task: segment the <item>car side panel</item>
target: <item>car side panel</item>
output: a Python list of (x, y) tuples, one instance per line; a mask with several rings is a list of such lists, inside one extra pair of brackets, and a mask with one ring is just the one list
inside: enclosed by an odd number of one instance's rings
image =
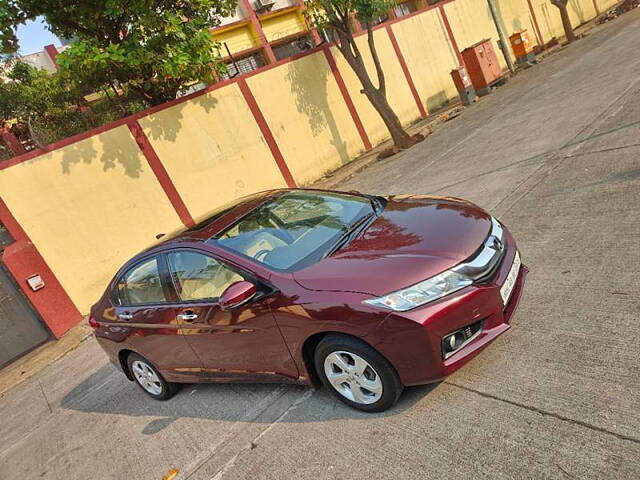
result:
[(300, 374), (299, 382), (311, 383), (310, 375), (306, 368), (303, 352), (303, 348), (305, 341), (316, 334), (333, 332), (347, 334), (367, 341), (367, 335), (379, 325), (386, 318), (386, 313), (370, 308), (361, 302), (372, 297), (358, 293), (344, 292), (332, 292), (314, 291), (302, 289), (291, 277), (280, 276), (271, 280), (281, 291), (280, 295), (274, 297), (270, 305), (277, 324), (298, 367)]
[[(122, 350), (131, 350), (147, 358), (168, 380), (190, 369), (202, 367), (201, 362), (185, 339), (185, 332), (176, 320), (175, 313), (172, 308), (144, 307), (113, 307), (107, 302), (100, 302), (103, 308), (96, 308), (93, 313), (95, 319), (100, 322), (101, 326), (95, 333), (98, 341), (107, 353), (114, 364), (120, 367), (119, 354)], [(133, 315), (130, 320), (122, 320), (117, 316), (125, 311)]]
[(203, 367), (202, 371), (203, 377), (211, 377), (210, 381), (237, 380), (275, 381), (284, 377), (295, 381), (298, 377), (298, 369), (292, 359), (268, 306), (271, 301), (276, 301), (277, 293), (273, 297), (264, 298), (233, 310), (223, 312), (217, 301), (176, 305), (176, 314), (187, 311), (198, 315), (198, 319), (192, 323), (184, 325), (185, 338), (202, 362)]

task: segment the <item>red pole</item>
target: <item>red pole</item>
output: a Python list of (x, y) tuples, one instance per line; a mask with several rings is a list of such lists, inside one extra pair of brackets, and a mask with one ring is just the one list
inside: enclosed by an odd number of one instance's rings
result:
[(26, 152), (26, 151), (21, 143), (13, 133), (8, 125), (4, 125), (0, 130), (0, 135), (12, 152), (14, 156), (20, 155)]
[(439, 5), (438, 7), (443, 21), (448, 35), (452, 45), (455, 52), (460, 66), (465, 66), (464, 60), (458, 46), (447, 16), (443, 5)]
[(242, 0), (243, 5), (251, 22), (253, 28), (255, 32), (258, 37), (259, 42), (262, 47), (267, 55), (268, 63), (275, 63), (277, 60), (262, 28), (262, 26), (249, 0)]
[(538, 24), (536, 15), (531, 0), (527, 0), (528, 5), (530, 10), (534, 26), (540, 47), (544, 47), (545, 43), (544, 38), (542, 37), (540, 29)]
[[(312, 26), (308, 18), (305, 17), (305, 21), (307, 28), (310, 32), (314, 40), (316, 46), (321, 44), (322, 40), (316, 28)], [(304, 0), (297, 0), (297, 3), (300, 9), (300, 14), (304, 16), (304, 14), (306, 7)]]

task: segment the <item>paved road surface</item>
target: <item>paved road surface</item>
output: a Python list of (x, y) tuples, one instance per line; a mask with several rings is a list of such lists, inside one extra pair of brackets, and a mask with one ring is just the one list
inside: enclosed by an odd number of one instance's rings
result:
[(366, 415), (348, 409), (321, 391), (289, 386), (238, 385), (185, 387), (172, 402), (153, 403), (107, 363), (103, 354), (92, 340), (0, 399), (0, 479), (158, 479), (175, 467), (181, 479), (303, 479), (568, 478), (640, 478), (640, 99), (640, 9), (594, 31), (583, 40), (524, 73), (444, 127), (411, 151), (373, 166), (347, 182), (342, 188), (382, 193), (419, 192), (463, 196), (494, 212), (514, 231), (531, 271), (524, 297), (511, 329), (466, 367), (439, 385), (408, 389), (396, 408), (384, 414)]

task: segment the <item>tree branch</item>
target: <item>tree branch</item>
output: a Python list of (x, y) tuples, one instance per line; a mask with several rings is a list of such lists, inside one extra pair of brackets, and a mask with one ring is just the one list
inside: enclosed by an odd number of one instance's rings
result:
[(386, 81), (385, 77), (378, 54), (375, 44), (374, 40), (372, 27), (370, 21), (367, 21), (366, 23), (368, 42), (369, 47), (374, 63), (378, 80), (378, 91), (386, 96)]

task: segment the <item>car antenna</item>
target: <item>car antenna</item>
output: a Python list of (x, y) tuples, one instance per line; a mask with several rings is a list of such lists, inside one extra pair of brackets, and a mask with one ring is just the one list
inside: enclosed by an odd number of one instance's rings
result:
[(158, 240), (165, 236), (167, 234), (163, 233), (160, 233), (158, 234), (154, 237)]

